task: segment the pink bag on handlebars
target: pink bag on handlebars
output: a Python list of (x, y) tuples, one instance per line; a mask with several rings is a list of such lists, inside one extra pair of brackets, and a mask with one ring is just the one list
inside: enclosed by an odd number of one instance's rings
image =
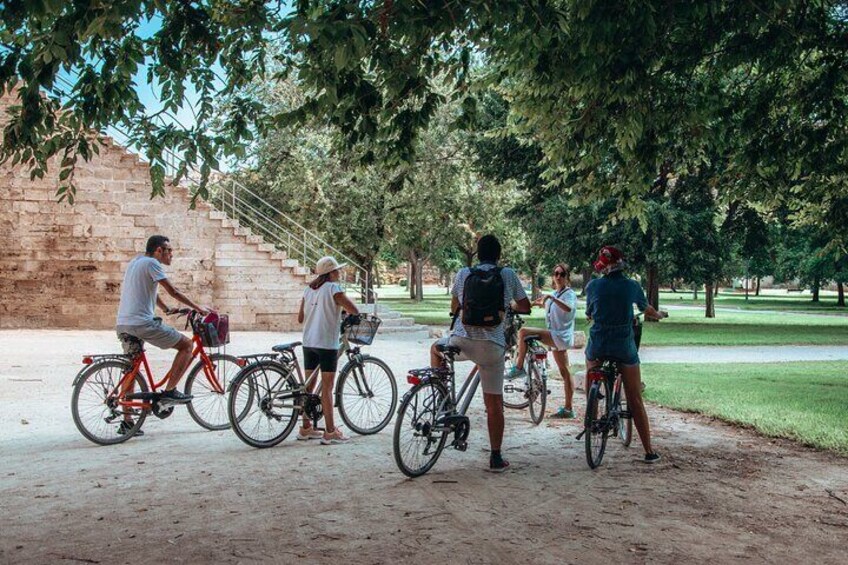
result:
[(221, 315), (213, 311), (206, 315), (201, 322), (200, 327), (200, 335), (203, 345), (207, 347), (219, 347), (229, 343), (229, 324), (227, 315)]

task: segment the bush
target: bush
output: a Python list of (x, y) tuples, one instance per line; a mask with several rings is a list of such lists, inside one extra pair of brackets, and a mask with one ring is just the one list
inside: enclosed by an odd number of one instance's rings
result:
[(404, 287), (404, 288), (407, 287), (407, 279), (403, 278), (405, 279), (400, 279), (398, 282), (399, 286)]

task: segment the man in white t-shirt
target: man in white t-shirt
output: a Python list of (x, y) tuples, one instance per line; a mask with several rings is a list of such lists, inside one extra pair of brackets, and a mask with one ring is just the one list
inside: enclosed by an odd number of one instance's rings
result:
[(121, 289), (121, 295), (116, 324), (116, 331), (122, 342), (126, 343), (127, 339), (123, 334), (134, 337), (163, 349), (176, 349), (177, 353), (169, 373), (162, 399), (175, 403), (187, 403), (193, 398), (175, 389), (192, 360), (192, 341), (173, 328), (162, 323), (161, 318), (154, 317), (154, 309), (157, 304), (167, 315), (173, 312), (158, 295), (158, 288), (160, 284), (169, 295), (179, 302), (203, 314), (208, 314), (208, 310), (198, 305), (173, 286), (168, 279), (163, 267), (171, 264), (173, 251), (168, 238), (160, 235), (154, 235), (148, 239), (145, 254), (136, 256), (129, 264), (125, 273)]
[[(460, 315), (456, 320), (452, 337), (438, 340), (431, 348), (431, 366), (436, 367), (442, 363), (441, 355), (436, 351), (436, 345), (448, 343), (462, 349), (455, 361), (472, 360), (479, 368), (480, 380), (486, 411), (491, 450), (489, 470), (493, 472), (504, 472), (510, 465), (502, 456), (501, 447), (504, 429), (503, 400), (503, 383), (505, 368), (505, 347), (506, 343), (503, 318), (495, 325), (486, 327), (465, 325)], [(530, 313), (531, 305), (516, 273), (509, 267), (497, 267), (501, 254), (501, 245), (495, 235), (485, 235), (478, 240), (477, 253), (480, 264), (474, 269), (482, 271), (499, 270), (503, 285), (503, 313), (514, 302), (514, 311), (523, 314)], [(473, 272), (467, 267), (460, 270), (456, 276), (452, 292), (451, 312), (456, 314), (462, 310), (466, 283)]]

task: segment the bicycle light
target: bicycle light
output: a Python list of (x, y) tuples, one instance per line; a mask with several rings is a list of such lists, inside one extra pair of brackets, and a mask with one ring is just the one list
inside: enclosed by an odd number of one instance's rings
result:
[(90, 356), (85, 356), (84, 358), (83, 356), (82, 363), (85, 365), (91, 365), (93, 362), (93, 358)]
[(237, 358), (236, 360), (236, 364), (240, 367), (244, 368), (247, 364), (247, 360), (243, 358)]
[(407, 382), (412, 385), (416, 385), (420, 384), (421, 380), (417, 375), (409, 374), (407, 376)]
[(547, 352), (536, 352), (534, 355), (535, 360), (542, 361), (547, 359)]

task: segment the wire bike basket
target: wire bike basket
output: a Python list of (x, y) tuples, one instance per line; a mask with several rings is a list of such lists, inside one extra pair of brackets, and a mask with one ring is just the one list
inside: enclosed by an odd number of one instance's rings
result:
[(381, 319), (374, 315), (368, 316), (362, 315), (358, 324), (352, 325), (348, 325), (345, 331), (347, 339), (349, 342), (364, 346), (371, 345), (381, 323)]

